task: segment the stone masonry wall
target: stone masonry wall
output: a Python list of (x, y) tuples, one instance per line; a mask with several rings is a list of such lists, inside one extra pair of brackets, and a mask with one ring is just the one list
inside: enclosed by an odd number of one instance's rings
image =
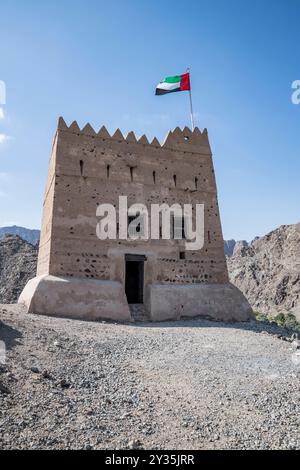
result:
[[(145, 284), (156, 282), (168, 284), (218, 283), (227, 283), (228, 279), (218, 205), (216, 185), (211, 152), (206, 131), (201, 132), (196, 128), (193, 134), (187, 127), (182, 131), (178, 128), (169, 133), (162, 146), (155, 138), (150, 145), (145, 136), (137, 141), (133, 133), (124, 138), (119, 130), (111, 137), (103, 127), (98, 134), (88, 125), (81, 131), (75, 121), (69, 128), (60, 118), (51, 160), (44, 207), (43, 224), (39, 258), (38, 273), (60, 276), (124, 281), (124, 253), (146, 254), (148, 260), (145, 266)], [(128, 195), (128, 205), (138, 202), (144, 204), (150, 209), (150, 203), (168, 204), (205, 203), (205, 247), (197, 252), (185, 251), (183, 240), (115, 241), (99, 241), (96, 235), (96, 209), (100, 203), (111, 203), (118, 207), (119, 195)]]

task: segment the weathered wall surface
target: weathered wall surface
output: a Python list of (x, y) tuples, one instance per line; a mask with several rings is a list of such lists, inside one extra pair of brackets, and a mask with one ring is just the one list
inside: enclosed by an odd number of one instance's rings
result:
[(45, 190), (43, 210), (42, 226), (39, 247), (37, 274), (38, 276), (42, 275), (49, 274), (50, 270), (50, 260), (52, 232), (53, 210), (55, 187), (56, 164), (57, 144), (58, 132), (56, 132), (53, 143), (52, 151), (49, 163), (48, 176)]
[[(81, 131), (75, 122), (69, 129), (61, 119), (60, 121), (50, 167), (45, 201), (43, 227), (39, 260), (38, 273), (89, 279), (124, 281), (125, 272), (124, 253), (143, 253), (148, 257), (145, 266), (145, 286), (155, 281), (164, 284), (227, 283), (228, 279), (218, 205), (216, 185), (211, 153), (206, 130), (202, 133), (197, 129), (192, 133), (187, 127), (182, 131), (178, 128), (170, 132), (162, 147), (156, 139), (150, 144), (144, 135), (138, 142), (132, 132), (124, 139), (119, 130), (111, 138), (104, 127), (98, 134), (88, 125)], [(205, 247), (199, 251), (186, 251), (184, 259), (180, 259), (180, 253), (185, 251), (184, 240), (116, 241), (100, 241), (96, 235), (96, 207), (102, 203), (113, 203), (117, 209), (119, 195), (128, 195), (128, 205), (138, 202), (149, 206), (153, 203), (205, 204)]]
[(61, 316), (75, 318), (84, 318), (87, 320), (96, 320), (107, 319), (112, 320), (131, 321), (131, 317), (124, 290), (120, 283), (110, 281), (106, 282), (94, 280), (74, 279), (50, 276), (39, 276), (29, 281), (26, 285), (18, 301), (27, 306), (28, 311), (38, 314)]
[(222, 321), (243, 321), (248, 318), (251, 308), (248, 302), (240, 291), (234, 286), (228, 283), (224, 284), (219, 284), (204, 283), (195, 285), (178, 285), (172, 286), (155, 284), (150, 287), (150, 305), (151, 317), (153, 321), (158, 321), (184, 318), (200, 316), (204, 318)]

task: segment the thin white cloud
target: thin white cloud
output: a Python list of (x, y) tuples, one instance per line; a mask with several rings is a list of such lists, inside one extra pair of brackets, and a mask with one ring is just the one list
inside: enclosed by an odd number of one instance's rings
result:
[(4, 119), (5, 117), (4, 111), (3, 108), (0, 107), (0, 119)]
[(4, 143), (8, 138), (8, 136), (6, 134), (0, 133), (0, 144)]

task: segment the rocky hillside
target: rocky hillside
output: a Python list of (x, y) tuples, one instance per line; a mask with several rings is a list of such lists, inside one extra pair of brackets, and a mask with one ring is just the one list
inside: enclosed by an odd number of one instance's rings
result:
[(16, 302), (23, 288), (29, 279), (34, 277), (36, 272), (37, 257), (38, 247), (30, 244), (26, 241), (17, 236), (10, 235), (0, 239), (0, 303), (12, 303)]
[(40, 236), (40, 230), (35, 230), (29, 229), (22, 227), (16, 226), (13, 226), (9, 227), (0, 227), (0, 239), (6, 236), (7, 235), (16, 235), (20, 237), (33, 245), (36, 245), (39, 240)]
[(231, 282), (241, 289), (254, 309), (266, 313), (285, 312), (290, 309), (300, 319), (300, 223), (295, 225), (282, 226), (263, 237), (256, 239), (249, 245), (240, 244), (236, 245), (233, 255), (227, 259)]
[(243, 240), (239, 241), (233, 239), (229, 240), (225, 240), (224, 243), (224, 251), (226, 256), (232, 256), (235, 252), (237, 250), (244, 246), (248, 246), (249, 245), (247, 241)]

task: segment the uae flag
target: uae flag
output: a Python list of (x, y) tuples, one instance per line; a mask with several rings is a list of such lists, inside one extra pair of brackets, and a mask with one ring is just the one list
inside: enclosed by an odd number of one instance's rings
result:
[(175, 76), (168, 77), (166, 78), (157, 85), (156, 90), (156, 95), (163, 95), (169, 93), (183, 91), (188, 91), (191, 89), (190, 86), (190, 76), (189, 72), (184, 74)]

